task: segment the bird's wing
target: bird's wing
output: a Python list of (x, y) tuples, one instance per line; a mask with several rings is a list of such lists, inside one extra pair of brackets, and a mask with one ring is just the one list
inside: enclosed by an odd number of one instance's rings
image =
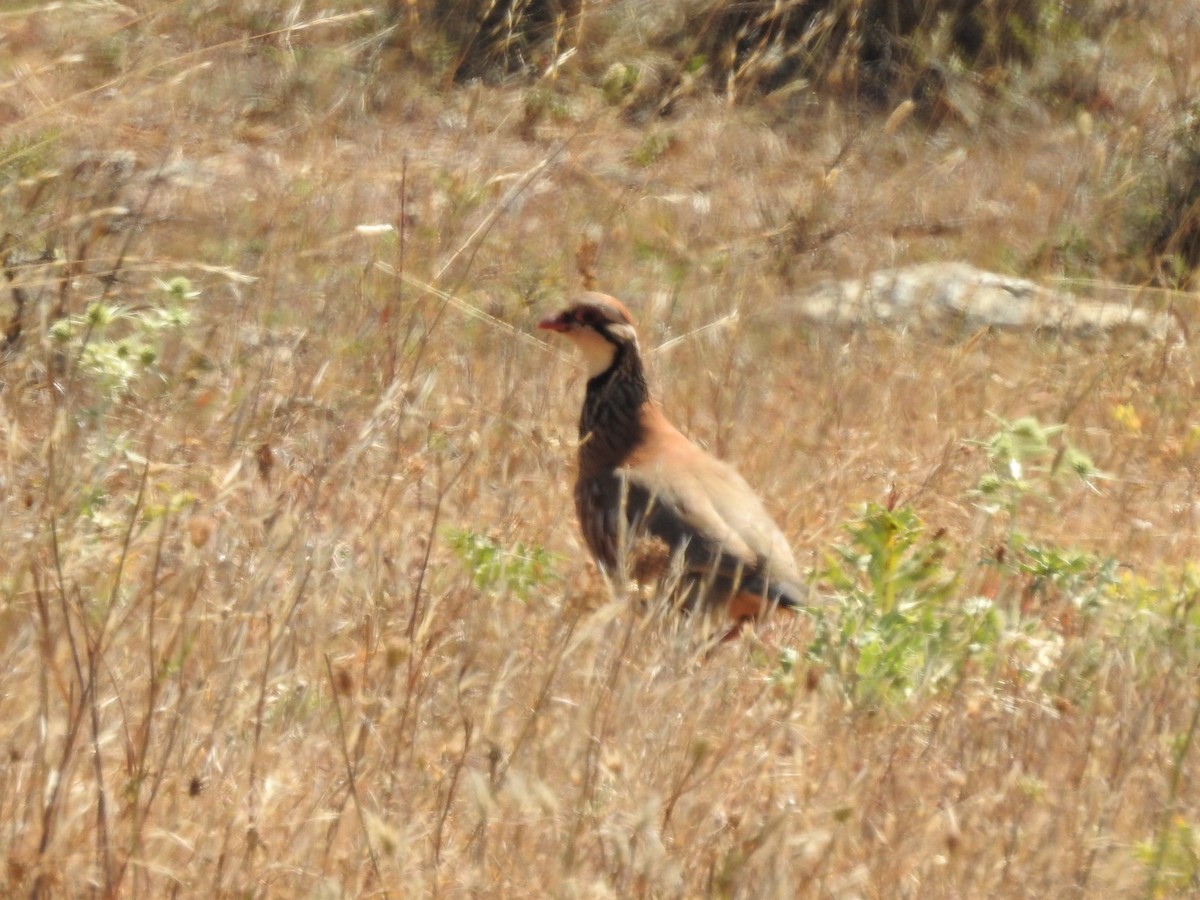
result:
[(742, 568), (746, 575), (779, 586), (770, 593), (784, 592), (798, 603), (803, 595), (798, 568), (789, 545), (758, 496), (736, 470), (702, 450), (677, 431), (659, 427), (653, 438), (620, 471), (630, 485), (631, 507), (635, 493), (650, 501), (643, 521), (649, 531), (674, 546), (686, 540), (689, 564), (708, 568), (718, 575), (733, 576), (735, 569)]
[(674, 546), (684, 542), (695, 544), (697, 552), (715, 553), (718, 549), (723, 553), (735, 557), (744, 565), (754, 565), (757, 559), (755, 551), (722, 516), (712, 499), (710, 487), (689, 471), (680, 471), (678, 466), (651, 465), (647, 466), (626, 466), (619, 473), (628, 484), (630, 509), (633, 514), (641, 516), (651, 533)]
[(717, 514), (728, 527), (750, 550), (757, 565), (778, 577), (798, 581), (797, 566), (790, 546), (760, 498), (739, 473), (730, 466), (692, 445), (695, 451), (694, 469), (697, 488), (705, 493)]

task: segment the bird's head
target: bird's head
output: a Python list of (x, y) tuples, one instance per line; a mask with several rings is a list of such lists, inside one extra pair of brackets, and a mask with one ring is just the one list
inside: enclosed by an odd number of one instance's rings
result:
[(636, 354), (638, 349), (637, 336), (630, 313), (621, 302), (610, 296), (598, 293), (587, 293), (572, 305), (557, 315), (541, 321), (537, 327), (560, 333), (569, 339), (578, 347), (586, 362), (589, 379), (610, 369), (619, 353), (630, 351)]

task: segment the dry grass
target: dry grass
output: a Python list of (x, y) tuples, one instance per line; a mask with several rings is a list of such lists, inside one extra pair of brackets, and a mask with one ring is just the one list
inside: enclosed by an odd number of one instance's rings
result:
[[(960, 259), (1024, 274), (1105, 277), (1132, 271), (1117, 225), (1148, 152), (1176, 131), (1200, 72), (1195, 13), (1179, 0), (1102, 45), (1094, 108), (1039, 106), (972, 128), (854, 112), (812, 94), (734, 106), (696, 94), (670, 116), (637, 127), (571, 66), (531, 84), (453, 87), (408, 68), (380, 13), (358, 5), (54, 3), (41, 12), (0, 12), (0, 186), (7, 323), (20, 305), (22, 326), (0, 365), (0, 722), (1, 890), (33, 896), (643, 896), (1036, 897), (1188, 894), (1199, 882), (1197, 718), (1197, 350), (1183, 343), (1069, 345), (1044, 336), (980, 333), (967, 341), (873, 329), (838, 334), (791, 318), (786, 298), (811, 281), (926, 259)], [(580, 549), (568, 489), (581, 375), (574, 362), (532, 334), (532, 323), (577, 287), (576, 251), (593, 240), (599, 286), (630, 300), (650, 348), (652, 374), (672, 419), (732, 461), (764, 492), (829, 603), (706, 658), (696, 633), (611, 600)], [(1087, 480), (1035, 472), (992, 507), (973, 490), (994, 465), (984, 445), (1003, 425), (1027, 416), (1065, 427), (1048, 449), (1081, 448), (1107, 477)], [(876, 553), (888, 574), (877, 585), (834, 551), (847, 545), (868, 501), (920, 518), (911, 555)], [(879, 638), (909, 648), (898, 661), (867, 657)], [(984, 627), (985, 641), (959, 646), (957, 629)]]

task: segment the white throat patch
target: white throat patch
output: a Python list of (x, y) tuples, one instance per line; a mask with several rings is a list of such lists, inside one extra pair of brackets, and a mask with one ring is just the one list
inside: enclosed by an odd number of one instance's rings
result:
[(569, 337), (579, 349), (584, 359), (589, 379), (606, 371), (611, 365), (616, 352), (614, 345), (592, 329), (580, 329), (570, 333)]

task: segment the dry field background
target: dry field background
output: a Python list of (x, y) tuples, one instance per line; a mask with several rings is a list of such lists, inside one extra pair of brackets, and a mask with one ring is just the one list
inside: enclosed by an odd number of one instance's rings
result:
[[(670, 54), (671, 27), (710, 38), (754, 4), (668, 3), (509, 4), (509, 44), (471, 44), (469, 4), (136, 0), (0, 6), (0, 321), (6, 326), (0, 374), (0, 893), (10, 896), (1102, 897), (1187, 895), (1200, 888), (1198, 458), (1194, 300), (1200, 18), (1192, 2), (1018, 5), (1042, 18), (1021, 54), (956, 66), (952, 52), (899, 89), (781, 69), (769, 39), (725, 60), (717, 38)], [(737, 466), (767, 497), (823, 600), (810, 616), (781, 619), (706, 658), (701, 633), (611, 599), (582, 550), (569, 499), (581, 370), (532, 326), (580, 287), (581, 271), (636, 310), (657, 390), (674, 421)], [(1067, 341), (1053, 334), (826, 328), (790, 314), (788, 298), (821, 280), (930, 260), (959, 260), (1026, 277), (1131, 282), (1130, 302), (1176, 315), (1183, 335)], [(520, 43), (523, 17), (560, 8)]]

